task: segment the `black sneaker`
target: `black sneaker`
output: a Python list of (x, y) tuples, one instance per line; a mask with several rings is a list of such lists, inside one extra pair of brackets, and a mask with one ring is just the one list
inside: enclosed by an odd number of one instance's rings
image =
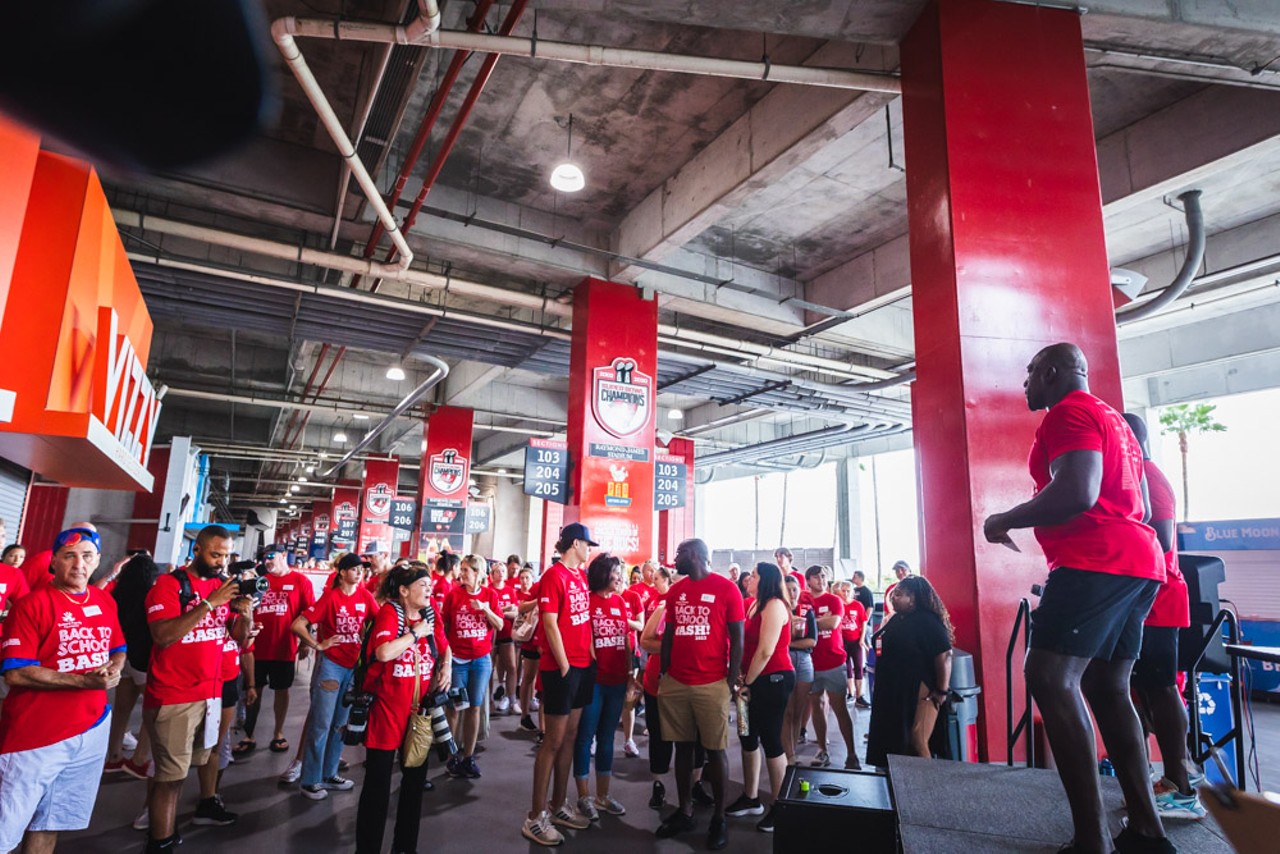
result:
[(682, 833), (696, 829), (696, 823), (693, 817), (677, 809), (674, 813), (661, 823), (655, 832), (655, 836), (659, 838), (670, 838)]
[(767, 814), (756, 824), (756, 829), (761, 832), (768, 833), (773, 833), (775, 828), (776, 810), (776, 802), (769, 810)]
[(1176, 854), (1177, 849), (1167, 837), (1150, 837), (1139, 834), (1130, 826), (1126, 826), (1114, 840), (1117, 854)]
[(505, 687), (503, 684), (499, 684), (495, 689), (493, 693), (493, 700), (495, 703), (501, 701), (506, 695)]
[(710, 850), (718, 850), (723, 849), (728, 845), (726, 821), (722, 818), (712, 818), (707, 835), (707, 848)]
[(460, 754), (453, 754), (446, 763), (446, 773), (452, 778), (461, 778), (466, 776), (464, 766), (465, 758)]
[(860, 697), (856, 699), (854, 704), (857, 709), (862, 710), (868, 710), (871, 708), (870, 703)]
[(660, 781), (653, 781), (652, 793), (649, 803), (650, 809), (659, 810), (665, 805), (665, 785)]
[(216, 795), (210, 798), (199, 800), (193, 819), (193, 824), (207, 826), (227, 826), (235, 824), (238, 819), (238, 815), (227, 811), (222, 803), (220, 797)]
[(478, 779), (482, 776), (478, 765), (473, 757), (468, 757), (459, 765), (463, 775), (472, 779)]
[(745, 793), (741, 795), (730, 805), (725, 810), (726, 814), (732, 816), (763, 815), (765, 811), (761, 801), (757, 798), (748, 798)]
[(149, 838), (145, 850), (145, 854), (172, 854), (182, 842), (181, 837), (176, 833), (171, 836), (162, 840), (157, 840)]
[(526, 732), (538, 732), (538, 728), (531, 716), (526, 714), (527, 715), (522, 716), (518, 725), (519, 729)]
[(693, 784), (692, 789), (691, 798), (694, 804), (703, 807), (711, 807), (715, 805), (715, 800), (709, 789), (705, 781), (699, 780)]

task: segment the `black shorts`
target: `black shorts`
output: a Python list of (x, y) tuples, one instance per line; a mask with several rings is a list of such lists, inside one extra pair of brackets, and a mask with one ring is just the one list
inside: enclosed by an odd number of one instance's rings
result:
[(1179, 628), (1144, 626), (1140, 658), (1135, 662), (1132, 673), (1131, 682), (1135, 687), (1154, 690), (1177, 686)]
[(239, 699), (240, 694), (239, 687), (239, 677), (223, 681), (221, 709), (226, 709), (235, 707)]
[(1108, 661), (1137, 659), (1142, 644), (1143, 624), (1160, 584), (1154, 580), (1114, 574), (1060, 567), (1051, 572), (1038, 606), (1031, 614), (1030, 648), (1076, 657)]
[(509, 644), (513, 643), (513, 639), (509, 637), (505, 638), (498, 638), (493, 642), (497, 645)]
[(520, 645), (520, 654), (522, 658), (536, 661), (540, 659), (540, 650), (536, 645), (526, 644)]
[(563, 677), (558, 669), (542, 671), (542, 710), (545, 715), (568, 715), (572, 710), (584, 708), (590, 704), (593, 696), (595, 680), (595, 663), (587, 667), (570, 667), (569, 674)]
[(261, 694), (268, 687), (275, 691), (281, 691), (289, 689), (293, 685), (295, 674), (295, 661), (271, 661), (255, 660), (255, 684)]

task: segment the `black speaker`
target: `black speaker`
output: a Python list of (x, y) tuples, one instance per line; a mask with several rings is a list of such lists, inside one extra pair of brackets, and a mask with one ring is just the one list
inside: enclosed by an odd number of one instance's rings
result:
[(815, 851), (845, 851), (855, 847), (860, 854), (895, 854), (900, 851), (896, 810), (887, 778), (884, 774), (866, 771), (823, 769), (792, 765), (788, 767), (776, 806), (773, 852), (777, 854), (808, 854)]
[[(1208, 627), (1216, 618), (1221, 608), (1218, 590), (1219, 585), (1225, 581), (1225, 564), (1219, 557), (1199, 554), (1178, 554), (1178, 565), (1187, 583), (1190, 606), (1190, 626), (1179, 631), (1179, 669), (1190, 671), (1196, 655), (1206, 636)], [(1198, 668), (1199, 672), (1225, 674), (1231, 671), (1230, 659), (1226, 653), (1220, 631), (1211, 641)]]

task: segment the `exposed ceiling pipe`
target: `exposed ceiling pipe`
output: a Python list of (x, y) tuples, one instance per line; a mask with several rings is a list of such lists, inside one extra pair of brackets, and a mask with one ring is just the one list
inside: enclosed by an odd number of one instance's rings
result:
[(449, 374), (449, 366), (441, 360), (431, 356), (418, 357), (434, 367), (432, 374), (418, 386), (407, 394), (402, 400), (375, 425), (333, 466), (324, 473), (322, 477), (330, 477), (353, 457), (368, 446), (402, 414), (415, 404), (432, 388), (444, 379)]
[(864, 392), (873, 392), (895, 387), (912, 382), (916, 379), (916, 371), (913, 370), (887, 379), (878, 381), (852, 384), (848, 383), (841, 384), (849, 388)]
[(1189, 190), (1179, 195), (1178, 199), (1183, 202), (1188, 234), (1187, 253), (1182, 266), (1172, 284), (1163, 290), (1154, 298), (1133, 308), (1117, 312), (1117, 324), (1124, 324), (1152, 316), (1173, 303), (1191, 284), (1204, 259), (1206, 247), (1206, 237), (1203, 216), (1200, 206), (1201, 190)]
[(695, 459), (695, 465), (699, 467), (731, 464), (750, 457), (759, 457), (764, 458), (768, 455), (779, 456), (794, 452), (798, 448), (807, 447), (810, 443), (844, 438), (876, 429), (886, 425), (861, 424), (830, 427), (775, 439), (726, 451), (704, 455)]
[[(358, 147), (361, 141), (384, 77), (392, 50), (392, 45), (384, 45), (375, 64), (375, 69), (368, 96), (355, 123), (352, 136), (353, 146)], [(342, 223), (342, 219), (347, 197), (347, 187), (351, 172), (350, 164), (344, 161), (342, 166), (340, 178), (338, 183), (334, 217), (329, 242), (330, 251), (336, 247)]]
[(875, 368), (853, 365), (848, 362), (785, 350), (766, 345), (760, 345), (741, 340), (660, 323), (658, 329), (659, 341), (683, 346), (699, 343), (709, 344), (721, 350), (733, 354), (749, 354), (759, 360), (794, 365), (802, 364), (808, 369), (846, 378), (862, 379), (868, 377), (875, 379), (887, 379), (895, 376), (890, 372)]
[(664, 53), (660, 52), (509, 37), (437, 29), (414, 36), (401, 27), (384, 24), (333, 21), (321, 19), (297, 19), (294, 34), (344, 40), (417, 44), (435, 48), (449, 48), (582, 64), (734, 78), (852, 90), (900, 94), (901, 80), (891, 75), (821, 67), (798, 66)]

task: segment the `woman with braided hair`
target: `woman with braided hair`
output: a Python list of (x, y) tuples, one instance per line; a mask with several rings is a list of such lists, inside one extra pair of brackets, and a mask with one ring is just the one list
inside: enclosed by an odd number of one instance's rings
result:
[(892, 591), (895, 618), (887, 624), (881, 637), (877, 661), (876, 689), (873, 695), (867, 754), (869, 764), (885, 767), (888, 754), (931, 757), (928, 742), (949, 687), (954, 631), (946, 608), (930, 583), (923, 576), (911, 575), (902, 579)]

